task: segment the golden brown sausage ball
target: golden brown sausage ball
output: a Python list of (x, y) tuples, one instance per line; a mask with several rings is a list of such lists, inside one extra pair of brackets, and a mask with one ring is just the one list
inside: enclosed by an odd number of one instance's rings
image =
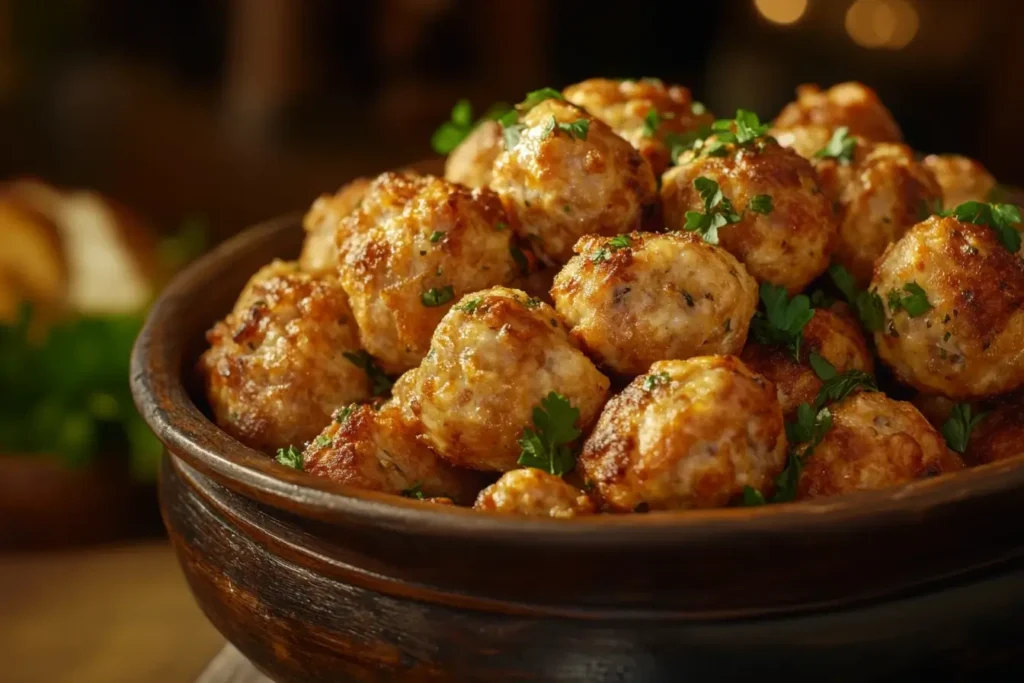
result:
[[(817, 176), (810, 163), (791, 150), (783, 148), (769, 138), (760, 138), (746, 146), (726, 145), (726, 156), (711, 156), (699, 151), (683, 153), (678, 165), (664, 174), (661, 192), (666, 225), (673, 230), (685, 230), (687, 211), (706, 212), (705, 203), (694, 183), (698, 178), (705, 177), (718, 183), (722, 193), (741, 217), (740, 221), (718, 228), (719, 245), (737, 257), (757, 280), (783, 286), (791, 293), (801, 290), (827, 268), (837, 225), (831, 202), (819, 189)], [(758, 213), (750, 202), (761, 194), (771, 198), (770, 213)]]
[(337, 273), (338, 257), (335, 235), (340, 221), (358, 206), (370, 183), (370, 179), (358, 178), (340, 188), (334, 195), (324, 194), (316, 199), (302, 220), (306, 236), (299, 259), (299, 265), (302, 270), (313, 274), (328, 273)]
[(974, 411), (975, 416), (980, 412), (984, 415), (970, 433), (964, 457), (970, 464), (977, 465), (985, 464), (1024, 455), (1024, 395), (1018, 394), (995, 400), (986, 405), (982, 411)]
[(205, 382), (207, 396), (217, 424), (245, 444), (266, 452), (291, 445), (299, 446), (315, 436), (328, 422), (334, 408), (370, 397), (367, 375), (343, 356), (360, 350), (356, 325), (339, 282), (331, 276), (315, 277), (298, 270), (297, 264), (274, 261), (254, 275), (243, 290), (232, 312), (206, 334), (210, 347), (200, 358), (198, 366)]
[(792, 351), (782, 346), (750, 342), (743, 351), (741, 358), (752, 371), (762, 375), (774, 383), (784, 415), (790, 419), (801, 403), (813, 404), (823, 384), (812, 368), (809, 361), (811, 352), (826, 359), (840, 373), (856, 369), (872, 374), (874, 369), (873, 357), (859, 326), (852, 320), (826, 309), (816, 309), (813, 316), (804, 327), (799, 362), (794, 358)]
[(818, 152), (826, 148), (832, 138), (833, 130), (828, 126), (813, 124), (804, 124), (781, 130), (776, 128), (772, 129), (771, 133), (781, 146), (792, 149), (805, 158), (814, 161)]
[[(878, 261), (870, 287), (879, 294), (885, 306), (886, 324), (874, 335), (879, 356), (901, 380), (923, 391), (964, 399), (1012, 391), (1024, 382), (1024, 267), (1019, 254), (1012, 254), (1001, 244), (994, 229), (935, 216), (913, 227), (902, 239), (890, 246)], [(913, 306), (922, 306), (915, 318), (902, 305), (907, 298)]]
[(924, 158), (922, 162), (934, 175), (942, 189), (944, 209), (952, 209), (960, 204), (970, 201), (988, 202), (997, 180), (978, 162), (962, 155), (947, 154), (945, 155), (930, 155)]
[(498, 287), (466, 296), (443, 318), (434, 335), (429, 352), (419, 368), (401, 377), (394, 387), (395, 401), (404, 406), (412, 421), (422, 421), (425, 441), (452, 464), (477, 470), (506, 471), (516, 468), (521, 449), (517, 442), (526, 427), (533, 427), (533, 410), (551, 391), (563, 395), (580, 413), (577, 427), (583, 431), (592, 424), (604, 402), (610, 382), (574, 344), (560, 316), (552, 307), (517, 290)]
[(510, 471), (502, 475), (498, 481), (481, 491), (474, 505), (474, 509), (520, 515), (562, 518), (570, 518), (580, 515), (593, 514), (595, 510), (593, 503), (585, 493), (556, 476), (535, 468), (524, 468)]
[(510, 281), (520, 272), (510, 251), (511, 237), (508, 219), (496, 195), (486, 188), (471, 190), (435, 177), (387, 173), (378, 177), (368, 189), (360, 206), (343, 220), (337, 235), (340, 261), (340, 279), (348, 295), (359, 327), (361, 342), (387, 372), (398, 373), (416, 366), (428, 349), (432, 332), (445, 313), (463, 294)]
[(647, 509), (705, 508), (726, 505), (748, 486), (764, 492), (785, 464), (787, 446), (782, 413), (772, 383), (751, 371), (734, 356), (704, 356), (682, 361), (660, 361), (651, 366), (649, 374), (636, 378), (624, 391), (608, 402), (577, 463), (606, 509), (622, 512)]
[(660, 79), (621, 80), (594, 78), (566, 87), (563, 93), (568, 101), (582, 108), (611, 127), (613, 131), (634, 146), (648, 161), (657, 177), (670, 166), (670, 140), (711, 124), (713, 116), (700, 105), (695, 108), (691, 93), (687, 88), (676, 85), (666, 85)]
[(575, 244), (576, 254), (556, 277), (552, 292), (557, 310), (567, 319), (573, 334), (593, 358), (619, 374), (636, 375), (646, 372), (654, 361), (705, 355), (738, 353), (743, 347), (758, 298), (758, 284), (732, 255), (691, 233), (654, 234), (637, 232), (612, 238), (586, 235)]
[(834, 259), (852, 273), (860, 286), (864, 287), (870, 280), (875, 261), (890, 243), (898, 239), (912, 226), (932, 213), (942, 203), (942, 190), (931, 171), (916, 160), (912, 150), (905, 145), (885, 143), (876, 144), (858, 141), (853, 161), (847, 164), (833, 158), (815, 160), (822, 188), (836, 203), (839, 216), (839, 230)]
[(367, 404), (352, 404), (336, 411), (330, 423), (306, 448), (303, 459), (306, 472), (345, 484), (392, 494), (414, 491), (428, 497), (443, 497), (469, 504), (480, 489), (481, 482), (478, 474), (455, 469), (442, 460), (429, 448), (417, 440), (417, 430), (403, 421), (400, 408), (393, 404), (386, 404), (378, 410)]
[(584, 234), (614, 235), (640, 228), (656, 209), (657, 198), (655, 177), (649, 164), (630, 144), (618, 136), (605, 124), (573, 105), (561, 100), (549, 99), (538, 104), (521, 117), (522, 130), (517, 144), (501, 153), (495, 163), (491, 186), (501, 197), (520, 235), (530, 240), (539, 256), (548, 264), (564, 264), (571, 257), (573, 244)]
[(840, 127), (847, 127), (852, 135), (876, 142), (898, 142), (902, 140), (902, 134), (892, 115), (880, 100), (876, 92), (861, 83), (848, 82), (835, 85), (825, 91), (816, 85), (803, 85), (796, 88), (797, 99), (784, 107), (774, 122), (773, 136), (786, 130), (806, 126), (816, 126), (828, 129), (829, 134)]
[(948, 449), (943, 438), (912, 404), (891, 399), (880, 392), (859, 392), (831, 406), (833, 425), (808, 458), (799, 480), (797, 500), (829, 496), (858, 490), (883, 488), (962, 469), (964, 463)]
[(448, 181), (465, 185), (473, 188), (489, 186), (491, 181), (493, 164), (504, 147), (502, 126), (495, 121), (485, 121), (475, 128), (448, 156), (445, 163), (444, 177)]

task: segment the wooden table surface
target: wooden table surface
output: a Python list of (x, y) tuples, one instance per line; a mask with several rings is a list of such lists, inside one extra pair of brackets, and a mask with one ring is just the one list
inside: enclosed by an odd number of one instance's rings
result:
[(208, 622), (193, 601), (169, 545), (159, 540), (124, 546), (59, 552), (0, 555), (0, 682), (15, 683), (192, 683), (224, 645), (224, 640)]

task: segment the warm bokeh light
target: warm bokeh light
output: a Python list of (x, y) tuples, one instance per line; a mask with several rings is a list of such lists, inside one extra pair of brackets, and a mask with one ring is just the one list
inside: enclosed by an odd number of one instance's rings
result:
[(910, 43), (917, 33), (919, 22), (917, 12), (909, 0), (856, 0), (847, 11), (845, 19), (846, 30), (855, 43), (863, 47), (874, 48), (901, 49)]
[(755, 7), (764, 18), (774, 23), (784, 25), (793, 24), (803, 16), (808, 6), (808, 0), (754, 0)]

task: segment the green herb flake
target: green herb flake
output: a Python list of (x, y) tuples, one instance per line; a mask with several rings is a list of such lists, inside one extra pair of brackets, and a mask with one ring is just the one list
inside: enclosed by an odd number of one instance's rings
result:
[(505, 230), (508, 228), (508, 224), (503, 221), (498, 221), (494, 226), (495, 230), (500, 232)]
[(831, 380), (838, 374), (835, 368), (828, 360), (816, 353), (809, 353), (809, 362), (812, 368), (819, 379), (823, 381)]
[(549, 87), (545, 87), (527, 93), (525, 99), (516, 106), (520, 113), (525, 113), (542, 102), (549, 99), (564, 100), (565, 98), (559, 91)]
[(373, 358), (363, 349), (358, 352), (343, 352), (343, 356), (351, 363), (365, 372), (371, 383), (371, 391), (374, 396), (385, 396), (389, 394), (392, 388), (393, 382), (376, 364)]
[(971, 201), (958, 205), (951, 213), (958, 221), (980, 225), (986, 225), (995, 231), (1000, 241), (1007, 250), (1014, 254), (1020, 250), (1021, 242), (1021, 237), (1017, 227), (1022, 221), (1021, 213), (1017, 206), (1010, 204), (986, 203)]
[(525, 306), (530, 309), (536, 309), (541, 305), (542, 301), (537, 297), (531, 296), (526, 299)]
[(849, 128), (844, 126), (836, 129), (825, 147), (813, 155), (818, 158), (834, 158), (844, 165), (849, 164), (853, 159), (857, 144), (856, 137), (849, 135)]
[(586, 140), (589, 129), (589, 120), (584, 118), (580, 118), (570, 123), (557, 123), (557, 128), (561, 131), (568, 133), (573, 138), (580, 140)]
[(657, 373), (649, 374), (645, 379), (643, 383), (643, 389), (649, 392), (653, 391), (658, 386), (666, 384), (670, 381), (670, 375), (666, 372), (661, 372)]
[(522, 450), (517, 463), (523, 466), (540, 469), (557, 476), (567, 473), (575, 466), (575, 457), (569, 445), (580, 436), (580, 431), (575, 426), (580, 414), (579, 410), (571, 405), (568, 399), (553, 390), (533, 410), (533, 427), (524, 428), (522, 435), (518, 442)]
[(959, 403), (954, 406), (948, 419), (942, 426), (941, 431), (950, 449), (962, 454), (966, 451), (971, 434), (980, 422), (988, 415), (984, 412), (973, 415), (971, 406), (966, 403)]
[(736, 212), (730, 200), (725, 198), (717, 182), (705, 176), (700, 176), (694, 180), (694, 186), (697, 190), (704, 204), (704, 212), (692, 211), (686, 211), (685, 216), (686, 222), (684, 227), (687, 231), (696, 232), (702, 236), (705, 241), (711, 244), (718, 244), (718, 231), (721, 227), (739, 222), (743, 217)]
[(883, 329), (885, 322), (885, 310), (883, 302), (877, 292), (861, 290), (857, 285), (852, 275), (842, 265), (834, 264), (827, 269), (831, 278), (848, 302), (854, 309), (863, 326), (870, 331), (877, 331)]
[(436, 307), (444, 305), (454, 298), (454, 290), (452, 285), (446, 285), (440, 288), (431, 288), (421, 294), (421, 301), (424, 306), (429, 307)]
[(773, 210), (773, 201), (771, 195), (761, 194), (753, 197), (750, 201), (749, 208), (756, 213), (767, 215), (771, 214)]
[(353, 414), (359, 405), (356, 403), (351, 403), (335, 411), (332, 416), (334, 422), (344, 425), (352, 414)]
[(430, 243), (436, 243), (440, 241), (445, 238), (446, 233), (441, 231), (434, 231), (429, 238)]
[(933, 308), (927, 297), (926, 291), (915, 282), (910, 282), (903, 285), (902, 290), (891, 289), (887, 296), (890, 311), (894, 314), (901, 310), (905, 310), (910, 317), (917, 318)]
[(287, 448), (279, 448), (276, 453), (275, 460), (282, 465), (300, 471), (304, 470), (304, 457), (302, 451), (290, 444)]
[(751, 332), (755, 340), (762, 344), (785, 347), (792, 353), (794, 358), (799, 362), (804, 328), (814, 315), (809, 298), (802, 294), (789, 298), (785, 288), (765, 282), (760, 285), (760, 297), (764, 307), (763, 314), (759, 311), (751, 321)]
[(477, 297), (465, 300), (463, 303), (455, 306), (455, 310), (459, 310), (471, 314), (475, 312), (482, 303), (482, 298)]
[(422, 490), (422, 482), (416, 482), (408, 488), (401, 491), (401, 496), (418, 500), (425, 500), (427, 497)]
[(662, 117), (656, 109), (652, 108), (648, 112), (644, 118), (644, 121), (642, 133), (644, 137), (651, 138), (655, 137), (662, 121)]

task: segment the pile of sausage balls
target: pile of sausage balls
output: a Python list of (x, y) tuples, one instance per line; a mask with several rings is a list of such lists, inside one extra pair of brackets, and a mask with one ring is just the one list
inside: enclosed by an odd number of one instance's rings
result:
[(920, 156), (901, 142), (901, 130), (874, 91), (858, 83), (802, 88), (772, 123), (740, 109), (734, 119), (716, 119), (683, 87), (652, 80), (591, 79), (565, 88), (534, 91), (518, 106), (474, 122), (464, 102), (447, 133), (456, 135), (442, 177), (405, 172), (357, 180), (315, 201), (304, 219), (306, 242), (297, 262), (274, 261), (252, 276), (231, 312), (213, 327), (199, 365), (213, 417), (231, 436), (293, 468), (364, 489), (502, 513), (554, 517), (767, 504), (889, 487), (1017, 455), (1024, 447), (1024, 406), (1016, 391), (1024, 382), (1024, 275), (1017, 208), (993, 201), (1000, 188), (979, 163), (957, 155)]

